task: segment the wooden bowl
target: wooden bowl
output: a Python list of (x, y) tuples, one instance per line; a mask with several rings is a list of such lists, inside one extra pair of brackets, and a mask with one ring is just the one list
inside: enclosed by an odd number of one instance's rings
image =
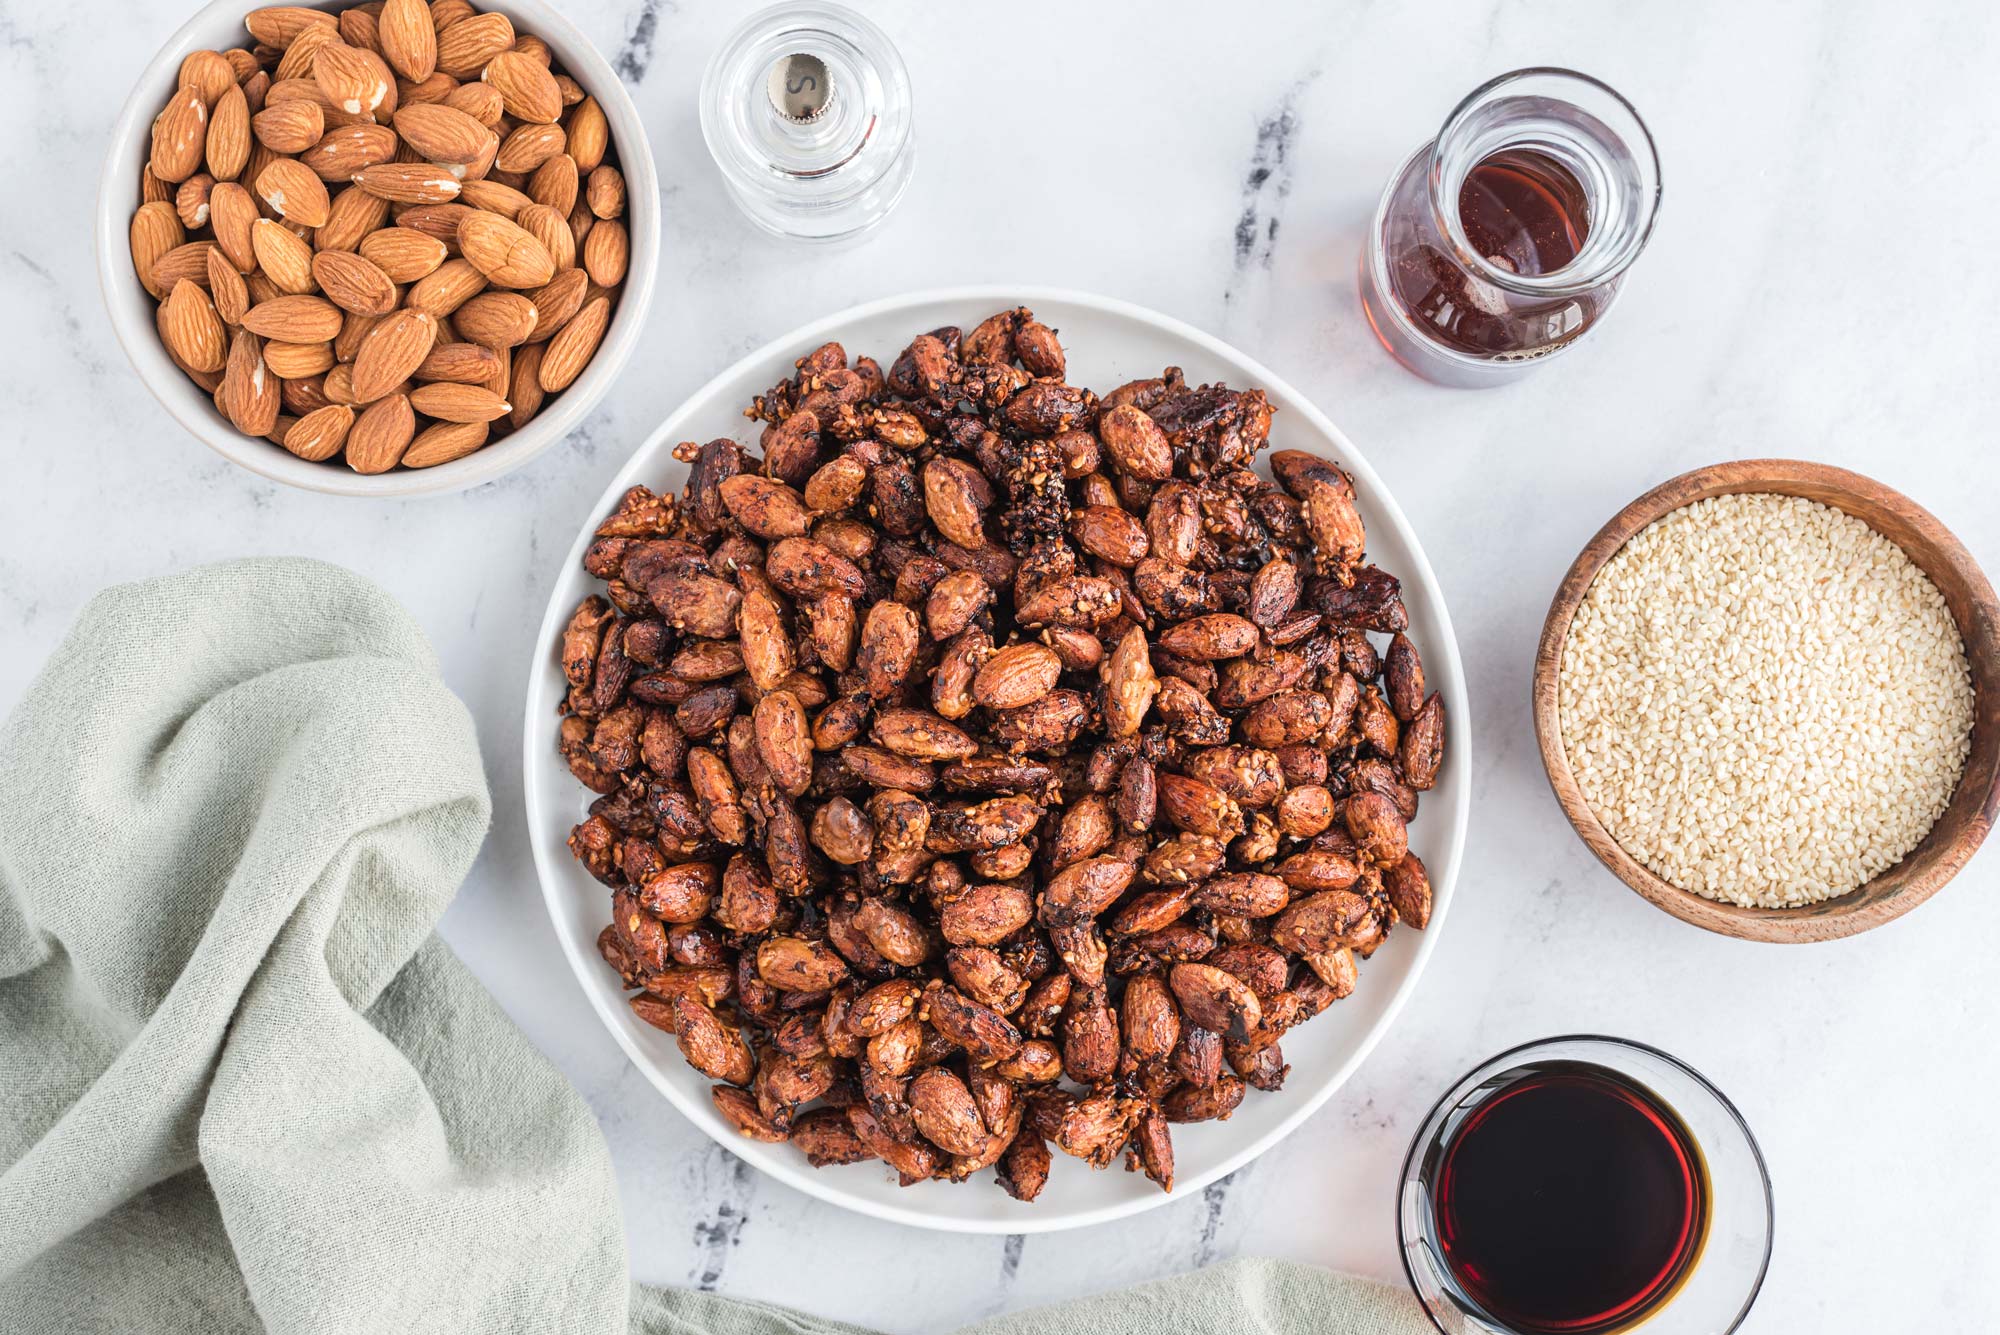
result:
[[(1934, 516), (1903, 495), (1864, 476), (1828, 465), (1792, 460), (1748, 460), (1716, 464), (1675, 477), (1631, 502), (1597, 533), (1571, 566), (1554, 597), (1538, 647), (1533, 678), (1533, 714), (1540, 751), (1552, 788), (1564, 812), (1586, 844), (1613, 873), (1653, 904), (1696, 926), (1741, 939), (1777, 942), (1821, 942), (1862, 932), (1908, 912), (1941, 888), (1971, 857), (1994, 824), (2000, 797), (2000, 606), (1989, 583), (1963, 545)], [(1593, 814), (1572, 774), (1561, 734), (1558, 689), (1561, 654), (1573, 616), (1599, 570), (1629, 539), (1657, 519), (1697, 500), (1730, 493), (1774, 493), (1809, 498), (1859, 519), (1901, 548), (1939, 589), (1959, 630), (1975, 690), (1973, 733), (1966, 769), (1947, 809), (1917, 847), (1897, 863), (1846, 895), (1794, 908), (1766, 909), (1715, 902), (1675, 886), (1649, 870), (1621, 847)]]

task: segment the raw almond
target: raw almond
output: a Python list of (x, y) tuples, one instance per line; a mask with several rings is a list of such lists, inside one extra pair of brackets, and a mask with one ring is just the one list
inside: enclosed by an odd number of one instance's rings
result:
[(558, 273), (576, 267), (576, 244), (563, 215), (543, 204), (532, 204), (523, 208), (514, 221), (542, 243), (548, 251)]
[(437, 104), (445, 103), (461, 85), (457, 79), (439, 70), (422, 80), (414, 82), (400, 80), (398, 86), (399, 104), (403, 106)]
[(552, 280), (555, 270), (553, 261), (546, 248), (529, 233), (517, 225), (495, 214), (477, 210), (462, 220), (459, 232), (460, 253), (494, 285), (512, 288), (540, 287)]
[(353, 393), (357, 402), (367, 403), (387, 394), (412, 374), (429, 353), (436, 339), (438, 327), (435, 317), (416, 311), (400, 311), (381, 319), (362, 342), (353, 364)]
[[(511, 381), (512, 349), (501, 349), (494, 352), (492, 372), (483, 383), (485, 388), (502, 400), (506, 400)], [(503, 433), (511, 430), (511, 406), (507, 419), (494, 429)]]
[(193, 371), (221, 371), (229, 352), (224, 325), (207, 293), (191, 280), (181, 279), (172, 287), (162, 309), (159, 323), (163, 340), (177, 359)]
[(392, 202), (433, 204), (451, 201), (459, 195), (462, 183), (449, 169), (428, 163), (385, 162), (364, 167), (353, 176), (354, 182), (369, 192)]
[(431, 274), (415, 283), (406, 294), (405, 303), (408, 309), (440, 318), (450, 315), (466, 302), (487, 288), (487, 279), (464, 258), (447, 261)]
[(365, 8), (357, 7), (340, 12), (337, 26), (343, 41), (350, 46), (381, 56), (378, 17)]
[(353, 367), (348, 364), (336, 364), (322, 378), (322, 393), (329, 402), (349, 406), (356, 406), (360, 403), (353, 391)]
[(218, 181), (232, 181), (238, 178), (247, 162), (251, 145), (251, 117), (244, 91), (232, 82), (214, 104), (205, 141), (205, 157), (210, 174)]
[(198, 87), (178, 87), (153, 122), (149, 164), (154, 175), (162, 182), (177, 184), (193, 174), (202, 163), (207, 125), (207, 106)]
[(342, 251), (322, 251), (313, 257), (311, 264), (312, 275), (327, 298), (344, 310), (364, 315), (384, 315), (396, 308), (398, 294), (395, 283), (373, 262), (355, 253)]
[(173, 194), (166, 184), (154, 175), (149, 162), (142, 167), (141, 180), (141, 203), (170, 202)]
[(259, 68), (239, 84), (244, 94), (247, 110), (252, 117), (263, 109), (268, 91), (272, 81), (270, 75), (263, 68)]
[(379, 317), (365, 316), (347, 311), (340, 334), (336, 336), (333, 345), (334, 356), (338, 362), (352, 363), (363, 340), (379, 321)]
[(445, 104), (468, 115), (490, 130), (499, 125), (505, 113), (503, 100), (497, 90), (484, 83), (474, 82), (460, 85), (445, 98)]
[(185, 231), (174, 206), (162, 200), (143, 203), (134, 215), (129, 230), (130, 249), (135, 270), (143, 286), (158, 300), (170, 289), (160, 287), (154, 277), (155, 269), (166, 255), (184, 243)]
[(532, 199), (553, 211), (558, 217), (565, 218), (574, 207), (578, 198), (579, 176), (576, 162), (566, 153), (557, 153), (541, 164), (532, 175), (526, 190)]
[(579, 84), (568, 75), (558, 74), (556, 80), (565, 108), (572, 108), (584, 101), (587, 95)]
[(385, 228), (389, 212), (388, 202), (354, 185), (348, 185), (333, 196), (327, 222), (316, 230), (312, 241), (317, 251), (355, 251), (365, 238)]
[(473, 210), (465, 204), (417, 205), (403, 210), (396, 217), (396, 226), (416, 231), (444, 243), (452, 255), (457, 253), (457, 233), (462, 219)]
[(280, 379), (280, 394), (283, 411), (298, 417), (325, 406), (330, 402), (324, 394), (323, 376), (316, 375), (294, 379)]
[(531, 173), (552, 157), (564, 151), (566, 137), (562, 127), (552, 124), (525, 124), (514, 130), (501, 144), (495, 159), (495, 167), (504, 172)]
[(486, 423), (505, 416), (512, 406), (487, 389), (477, 385), (445, 382), (424, 384), (411, 393), (411, 405), (418, 412), (446, 422), (463, 423)]
[(511, 22), (504, 14), (488, 13), (462, 19), (449, 25), (437, 24), (437, 68), (457, 78), (466, 79), (479, 72), (495, 57), (508, 50), (514, 44), (515, 35)]
[(587, 302), (567, 324), (549, 341), (540, 370), (539, 382), (546, 393), (558, 393), (567, 388), (582, 372), (594, 355), (609, 322), (610, 304), (606, 297), (598, 297)]
[(497, 214), (511, 221), (517, 217), (520, 210), (533, 202), (524, 192), (496, 180), (485, 179), (466, 181), (459, 197), (469, 207)]
[(205, 172), (198, 172), (182, 183), (176, 193), (175, 206), (183, 225), (191, 230), (199, 230), (207, 225), (209, 217), (209, 195), (215, 183), (214, 178)]
[(412, 377), (419, 382), (445, 381), (477, 385), (487, 383), (500, 365), (500, 356), (492, 349), (469, 341), (436, 344)]
[(258, 266), (280, 292), (293, 295), (311, 294), (317, 287), (312, 270), (313, 249), (280, 224), (268, 219), (258, 218), (251, 228), (251, 236)]
[(281, 50), (287, 49), (302, 30), (314, 25), (334, 26), (335, 16), (324, 11), (300, 6), (275, 6), (256, 9), (245, 16), (244, 24), (259, 43)]
[(428, 9), (422, 0), (386, 0), (377, 18), (377, 36), (382, 55), (402, 78), (420, 83), (430, 78), (436, 69), (437, 55), (437, 34)]
[(616, 220), (601, 220), (591, 231), (584, 241), (581, 256), (583, 266), (593, 282), (604, 288), (616, 287), (626, 275), (629, 256), (629, 241), (623, 224)]
[(540, 383), (539, 374), (546, 347), (538, 343), (525, 345), (511, 351), (511, 367), (508, 397), (513, 406), (508, 418), (509, 423), (515, 430), (526, 424), (541, 408), (545, 395)]
[(475, 162), (490, 151), (496, 137), (491, 130), (469, 115), (445, 105), (418, 105), (399, 108), (394, 119), (395, 130), (424, 160), (442, 164), (467, 164)]
[(317, 52), (312, 69), (314, 79), (327, 99), (337, 108), (350, 114), (374, 117), (384, 109), (385, 101), (393, 107), (394, 76), (380, 56), (342, 42), (328, 42)]
[(360, 172), (375, 165), (389, 163), (396, 157), (398, 142), (394, 130), (385, 125), (355, 124), (333, 128), (301, 154), (300, 161), (321, 180), (330, 184), (354, 181)]
[[(337, 24), (330, 23), (307, 28), (301, 31), (284, 50), (274, 74), (278, 80), (310, 79), (315, 61), (320, 50), (327, 46), (339, 44)], [(329, 102), (327, 109), (338, 112), (338, 106)]]
[(558, 120), (563, 109), (561, 92), (548, 68), (530, 56), (517, 51), (505, 51), (490, 57), (479, 77), (501, 94), (507, 114), (525, 122), (552, 124)]
[(602, 163), (609, 143), (608, 123), (600, 105), (594, 97), (586, 97), (571, 110), (567, 123), (568, 151), (580, 173), (590, 173)]
[(412, 283), (434, 272), (447, 258), (447, 249), (442, 242), (409, 228), (391, 227), (368, 233), (359, 243), (359, 253), (376, 265), (395, 283)]
[(537, 324), (530, 341), (541, 342), (551, 337), (573, 317), (582, 306), (588, 291), (588, 276), (583, 270), (572, 268), (559, 273), (550, 283), (529, 293), (538, 310)]
[(296, 159), (278, 159), (266, 166), (255, 180), (255, 192), (280, 218), (315, 228), (327, 220), (330, 202), (325, 185), (312, 171)]
[(601, 219), (617, 218), (623, 213), (626, 201), (626, 191), (622, 175), (615, 167), (601, 166), (590, 172), (586, 193), (586, 199), (593, 215)]
[(545, 69), (551, 68), (553, 61), (553, 53), (544, 40), (532, 35), (520, 36), (512, 49), (514, 53), (526, 56), (535, 61)]
[(234, 47), (221, 53), (231, 68), (234, 79), (239, 83), (253, 76), (261, 68), (255, 56), (249, 51), (241, 47)]
[(281, 406), (278, 378), (269, 373), (262, 359), (260, 339), (251, 331), (237, 330), (227, 355), (227, 365), (217, 392), (218, 404), (237, 429), (250, 436), (263, 436), (273, 432)]
[(400, 460), (405, 467), (418, 468), (434, 466), (452, 461), (474, 452), (486, 443), (491, 430), (485, 421), (465, 423), (440, 422), (419, 433)]
[(221, 53), (211, 50), (196, 50), (185, 57), (178, 71), (177, 84), (181, 87), (194, 87), (199, 91), (206, 106), (212, 110), (223, 93), (236, 84), (236, 77), (228, 61)]
[(244, 187), (232, 181), (218, 183), (210, 195), (210, 223), (217, 243), (238, 272), (247, 273), (259, 266), (254, 251), (252, 232), (259, 215), (255, 201)]
[(173, 248), (155, 263), (152, 274), (153, 286), (164, 293), (170, 293), (178, 282), (185, 280), (204, 288), (208, 285), (207, 256), (209, 251), (216, 248), (215, 243), (208, 241), (190, 241)]
[(532, 300), (519, 292), (487, 292), (469, 300), (454, 313), (453, 320), (462, 337), (471, 342), (497, 351), (523, 344), (533, 334), (538, 318), (538, 311)]
[(415, 418), (406, 395), (397, 393), (387, 396), (368, 406), (349, 430), (346, 441), (346, 462), (357, 472), (367, 474), (384, 472), (396, 466), (409, 446), (415, 433)]
[(273, 374), (286, 381), (301, 380), (322, 375), (333, 368), (335, 361), (332, 345), (326, 342), (294, 343), (269, 340), (263, 346), (263, 356), (266, 365)]
[(238, 326), (249, 305), (248, 293), (242, 276), (218, 247), (207, 254), (208, 285), (211, 298), (219, 316), (226, 325)]
[[(299, 418), (281, 412), (275, 419), (272, 431), (265, 433), (264, 438), (274, 444), (282, 446), (286, 436)], [(220, 408), (219, 397), (217, 407)]]
[(430, 5), (431, 18), (437, 32), (442, 33), (448, 28), (461, 21), (473, 17), (477, 12), (468, 0), (431, 0)]
[(283, 446), (296, 456), (311, 462), (324, 461), (339, 453), (354, 423), (355, 415), (352, 408), (342, 405), (329, 405), (311, 412), (297, 421), (283, 437)]
[(252, 306), (275, 299), (286, 294), (276, 287), (265, 273), (260, 269), (243, 275)]
[(286, 295), (254, 305), (245, 313), (243, 326), (262, 337), (285, 342), (302, 343), (329, 341), (339, 333), (341, 326), (341, 311), (323, 298), (303, 295)]
[(271, 103), (253, 117), (251, 123), (256, 140), (274, 153), (297, 154), (314, 147), (325, 132), (324, 116), (317, 101), (299, 98)]

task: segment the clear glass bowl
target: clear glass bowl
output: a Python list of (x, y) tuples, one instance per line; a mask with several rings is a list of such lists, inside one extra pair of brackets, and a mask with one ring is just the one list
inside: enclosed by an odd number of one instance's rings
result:
[(1481, 1307), (1452, 1274), (1439, 1240), (1432, 1191), (1433, 1178), (1455, 1134), (1481, 1105), (1525, 1072), (1552, 1063), (1582, 1063), (1604, 1068), (1645, 1089), (1679, 1116), (1702, 1154), (1709, 1178), (1710, 1212), (1702, 1253), (1672, 1298), (1624, 1328), (1654, 1335), (1727, 1335), (1738, 1328), (1757, 1296), (1771, 1256), (1774, 1217), (1770, 1182), (1758, 1144), (1735, 1107), (1700, 1074), (1667, 1053), (1633, 1041), (1594, 1035), (1572, 1035), (1546, 1039), (1501, 1052), (1458, 1080), (1435, 1105), (1413, 1141), (1401, 1174), (1398, 1214), (1400, 1248), (1408, 1280), (1435, 1326), (1446, 1335), (1520, 1335)]

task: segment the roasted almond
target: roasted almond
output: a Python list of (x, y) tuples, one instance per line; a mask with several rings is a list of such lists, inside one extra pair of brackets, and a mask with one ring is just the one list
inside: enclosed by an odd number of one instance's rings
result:
[(299, 458), (312, 462), (320, 462), (331, 458), (340, 452), (355, 421), (354, 409), (343, 405), (328, 405), (306, 415), (293, 424), (283, 437), (283, 447)]
[(255, 193), (279, 218), (315, 228), (327, 221), (330, 203), (325, 185), (320, 178), (296, 159), (277, 159), (264, 168), (255, 181)]
[(399, 463), (415, 436), (415, 417), (406, 394), (394, 393), (382, 398), (364, 409), (349, 431), (345, 442), (347, 462), (356, 472), (370, 474), (388, 471)]
[(388, 393), (411, 376), (429, 353), (436, 340), (438, 325), (434, 316), (406, 309), (383, 317), (362, 341), (353, 364), (352, 390), (357, 402), (368, 403)]
[(359, 243), (359, 254), (376, 265), (395, 283), (412, 283), (434, 272), (447, 258), (447, 249), (441, 241), (408, 228), (389, 227), (368, 233)]
[(536, 288), (548, 283), (554, 277), (555, 267), (547, 250), (529, 232), (497, 215), (475, 210), (461, 221), (459, 235), (461, 254), (489, 281), (498, 286), (513, 288)]
[(396, 285), (382, 269), (361, 255), (343, 251), (325, 251), (314, 256), (311, 262), (312, 275), (327, 298), (344, 310), (364, 315), (385, 315), (396, 307), (398, 295)]
[(506, 415), (512, 406), (487, 389), (477, 385), (446, 382), (423, 384), (411, 393), (411, 406), (418, 412), (442, 421), (458, 423), (490, 422)]

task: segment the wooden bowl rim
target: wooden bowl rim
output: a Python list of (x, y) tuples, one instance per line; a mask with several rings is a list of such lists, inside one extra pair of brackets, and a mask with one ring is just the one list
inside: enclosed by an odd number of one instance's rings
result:
[[(1603, 864), (1647, 901), (1692, 925), (1740, 939), (1787, 944), (1833, 940), (1872, 929), (1917, 907), (1956, 875), (1982, 843), (2000, 805), (2000, 741), (1984, 723), (1997, 665), (1993, 655), (2000, 604), (1975, 559), (1942, 522), (1908, 497), (1861, 474), (1826, 464), (1787, 458), (1725, 461), (1682, 473), (1650, 489), (1621, 509), (1588, 542), (1567, 571), (1552, 600), (1537, 649), (1532, 680), (1532, 712), (1539, 750), (1551, 789), (1573, 828)], [(1681, 889), (1645, 867), (1619, 844), (1592, 812), (1570, 768), (1561, 733), (1558, 687), (1561, 651), (1577, 609), (1599, 571), (1631, 538), (1656, 520), (1701, 498), (1740, 493), (1803, 495), (1870, 522), (1826, 494), (1894, 514), (1929, 546), (1929, 553), (1898, 544), (1942, 591), (1949, 583), (1963, 587), (1966, 610), (1952, 612), (1975, 683), (1975, 727), (1966, 767), (1944, 815), (1905, 858), (1845, 895), (1798, 908), (1757, 908), (1721, 903)], [(1869, 889), (1894, 876), (1901, 881), (1887, 896), (1868, 898)], [(1940, 844), (1933, 838), (1957, 813), (1961, 829)]]

